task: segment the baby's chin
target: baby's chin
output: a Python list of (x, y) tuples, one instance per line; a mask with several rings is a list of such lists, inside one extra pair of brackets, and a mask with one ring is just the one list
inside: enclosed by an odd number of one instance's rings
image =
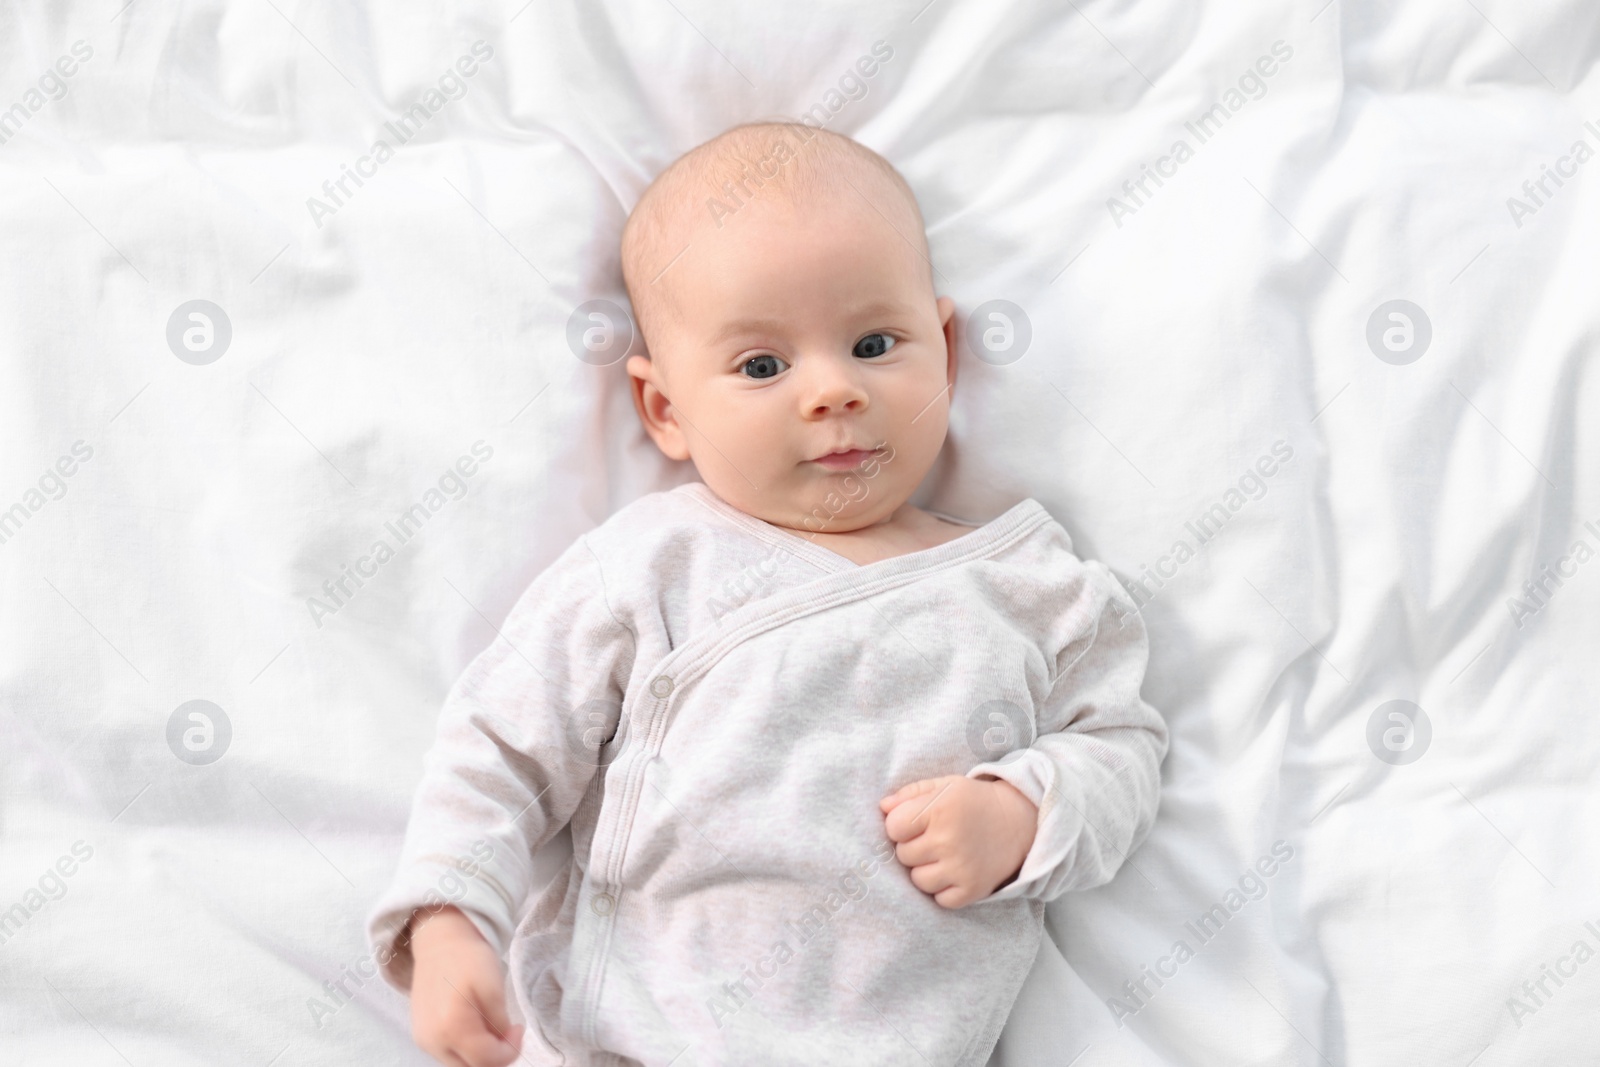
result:
[(871, 474), (864, 467), (828, 472), (809, 463), (786, 478), (771, 471), (754, 476), (765, 485), (759, 490), (747, 478), (724, 469), (700, 470), (702, 481), (724, 502), (750, 516), (801, 535), (852, 533), (891, 520), (914, 492), (918, 479), (907, 479), (910, 469), (902, 469), (900, 478), (880, 463)]
[(768, 514), (756, 515), (768, 523), (786, 528), (800, 535), (823, 534), (846, 534), (866, 529), (890, 519), (905, 501), (880, 492), (866, 499), (851, 500), (839, 492), (831, 496), (825, 490), (817, 495), (781, 501), (766, 509)]

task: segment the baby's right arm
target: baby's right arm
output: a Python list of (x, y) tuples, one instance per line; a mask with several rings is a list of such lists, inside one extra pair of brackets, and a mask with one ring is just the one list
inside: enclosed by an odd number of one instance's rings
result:
[[(368, 919), (369, 936), (386, 982), (413, 995), (414, 1031), (425, 1048), (448, 1064), (494, 1064), (513, 1044), (494, 1035), (506, 1033), (505, 998), (499, 963), (509, 945), (534, 873), (533, 854), (571, 819), (600, 769), (603, 741), (615, 732), (634, 655), (633, 633), (611, 613), (597, 556), (582, 538), (539, 575), (514, 605), (497, 638), (462, 674), (445, 702), (413, 802), (398, 872)], [(470, 1005), (483, 1011), (470, 1045), (478, 1059), (468, 1057), (459, 1013)]]

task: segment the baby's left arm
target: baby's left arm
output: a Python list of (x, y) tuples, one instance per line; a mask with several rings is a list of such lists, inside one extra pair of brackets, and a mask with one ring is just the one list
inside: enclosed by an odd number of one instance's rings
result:
[(1019, 871), (1035, 839), (1038, 807), (1006, 781), (947, 776), (916, 781), (881, 801), (889, 837), (897, 843), (896, 856), (910, 871), (911, 882), (945, 908), (959, 908), (987, 896)]
[(1052, 688), (1037, 714), (1039, 736), (1031, 745), (972, 768), (964, 775), (914, 781), (879, 803), (899, 861), (910, 869), (912, 882), (946, 908), (958, 908), (977, 901), (1022, 897), (1050, 901), (1069, 890), (1091, 888), (1109, 881), (1126, 857), (1148, 834), (1158, 807), (1161, 765), (1169, 740), (1164, 720), (1139, 696), (1149, 650), (1142, 620), (1128, 595), (1103, 564), (1084, 562), (1073, 600), (1061, 615), (1067, 626)]

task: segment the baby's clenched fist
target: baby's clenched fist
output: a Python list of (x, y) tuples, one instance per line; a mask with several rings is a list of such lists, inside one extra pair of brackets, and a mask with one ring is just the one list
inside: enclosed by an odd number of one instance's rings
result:
[(1017, 874), (1033, 842), (1037, 826), (1037, 807), (1008, 782), (956, 776), (917, 780), (880, 801), (888, 837), (897, 843), (896, 856), (910, 871), (911, 882), (945, 908), (958, 908), (985, 898)]
[(504, 982), (497, 953), (465, 915), (453, 906), (414, 919), (409, 936), (414, 965), (410, 994), (413, 1037), (423, 1050), (450, 1067), (505, 1067), (519, 1056), (523, 1027), (510, 1025), (506, 1009)]

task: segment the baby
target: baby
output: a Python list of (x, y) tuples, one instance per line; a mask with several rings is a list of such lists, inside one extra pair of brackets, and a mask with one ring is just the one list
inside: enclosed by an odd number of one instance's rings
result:
[[(1075, 557), (1066, 531), (1032, 498), (981, 525), (907, 504), (944, 446), (958, 359), (953, 301), (936, 295), (921, 214), (909, 186), (885, 160), (850, 139), (802, 125), (762, 123), (730, 130), (677, 160), (642, 195), (622, 234), (623, 273), (647, 353), (627, 360), (636, 411), (665, 456), (692, 461), (701, 479), (633, 501), (567, 549), (519, 598), (496, 641), (472, 663), (450, 693), (413, 807), (399, 873), (370, 918), (370, 936), (387, 981), (411, 993), (414, 1037), (445, 1064), (705, 1067), (716, 1065), (986, 1064), (1040, 944), (1046, 901), (1107, 882), (1154, 822), (1167, 728), (1140, 696), (1147, 639), (1134, 605), (1104, 566)], [(530, 904), (533, 853), (569, 824), (573, 849), (565, 868)], [(506, 955), (521, 1026), (511, 1024), (500, 962)]]

